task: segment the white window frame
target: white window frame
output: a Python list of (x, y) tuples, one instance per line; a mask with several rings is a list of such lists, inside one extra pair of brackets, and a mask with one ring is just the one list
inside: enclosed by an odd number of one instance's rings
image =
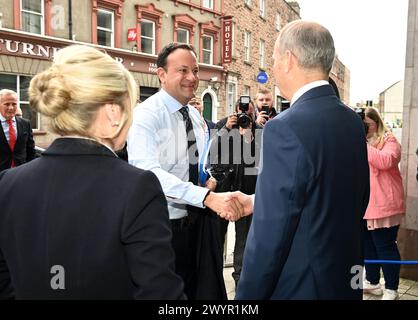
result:
[(261, 0), (259, 1), (260, 9), (259, 7), (260, 11), (260, 17), (265, 18), (266, 13), (266, 9), (265, 0)]
[(277, 13), (276, 16), (276, 30), (279, 31), (281, 30), (281, 17), (280, 13)]
[(246, 85), (244, 87), (243, 95), (246, 95), (251, 97), (251, 87)]
[[(23, 21), (23, 13), (27, 13), (33, 15), (41, 16), (41, 21), (40, 25), (41, 25), (40, 35), (44, 35), (45, 30), (45, 15), (44, 0), (38, 0), (41, 1), (41, 13), (33, 11), (23, 9), (23, 1), (25, 0), (20, 0), (20, 5), (21, 11), (20, 16), (21, 14), (21, 26), (22, 30), (24, 30)], [(24, 32), (28, 32), (30, 31), (26, 31)], [(38, 33), (33, 33), (36, 34)]]
[(261, 39), (260, 38), (259, 47), (259, 52), (260, 64), (260, 68), (265, 68), (265, 41)]
[(227, 110), (228, 115), (233, 113), (234, 111), (235, 113), (235, 103), (237, 98), (236, 97), (236, 90), (237, 84), (234, 82), (228, 82), (227, 85), (227, 106), (228, 112)]
[(141, 25), (143, 22), (147, 23), (151, 23), (153, 27), (153, 31), (152, 38), (145, 36), (142, 35), (142, 25), (141, 27), (141, 31), (140, 38), (141, 36), (141, 41), (142, 43), (142, 38), (150, 40), (152, 40), (152, 53), (144, 52), (141, 44), (141, 52), (147, 54), (151, 54), (155, 55), (156, 47), (155, 45), (156, 41), (156, 25), (155, 21), (151, 20), (143, 19), (141, 21)]
[(181, 31), (185, 31), (187, 36), (186, 39), (187, 37), (187, 42), (185, 43), (190, 44), (190, 30), (186, 28), (177, 28), (176, 32), (177, 34), (177, 42), (179, 42), (178, 37), (178, 33), (181, 29)]
[(250, 62), (251, 52), (251, 32), (247, 31), (245, 31), (244, 34), (244, 61), (246, 62)]
[[(202, 62), (206, 64), (213, 64), (213, 57), (214, 45), (214, 41), (213, 36), (212, 36), (205, 34), (202, 36)], [(209, 49), (205, 49), (203, 46), (204, 41), (203, 40), (205, 38), (209, 38), (210, 40), (210, 51)], [(204, 52), (208, 52), (210, 53), (210, 57), (209, 62), (205, 62), (204, 60), (204, 56), (203, 54)]]
[(214, 0), (203, 0), (202, 2), (202, 6), (205, 8), (214, 10), (213, 9), (214, 5)]
[(107, 47), (114, 47), (115, 33), (114, 34), (115, 25), (114, 27), (115, 22), (114, 17), (114, 12), (112, 11), (101, 8), (98, 8), (98, 15), (100, 11), (101, 12), (104, 13), (109, 14), (111, 15), (111, 19), (112, 25), (111, 29), (106, 28), (98, 26), (98, 17), (97, 20), (97, 30), (108, 32), (110, 32), (111, 36), (110, 38), (111, 40), (110, 46)]

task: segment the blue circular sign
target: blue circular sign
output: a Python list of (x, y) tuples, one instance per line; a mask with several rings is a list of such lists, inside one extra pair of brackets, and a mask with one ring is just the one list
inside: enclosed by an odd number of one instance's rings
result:
[(257, 75), (257, 81), (262, 84), (266, 83), (268, 80), (268, 76), (266, 72), (262, 71)]

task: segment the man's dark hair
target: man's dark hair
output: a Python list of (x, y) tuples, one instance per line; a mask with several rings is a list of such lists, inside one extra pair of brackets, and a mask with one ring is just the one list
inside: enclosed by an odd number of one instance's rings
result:
[(170, 43), (163, 48), (158, 55), (157, 60), (157, 67), (160, 67), (165, 69), (167, 64), (167, 59), (169, 55), (173, 52), (178, 49), (183, 49), (188, 50), (192, 52), (197, 56), (195, 52), (193, 47), (191, 45), (183, 43)]

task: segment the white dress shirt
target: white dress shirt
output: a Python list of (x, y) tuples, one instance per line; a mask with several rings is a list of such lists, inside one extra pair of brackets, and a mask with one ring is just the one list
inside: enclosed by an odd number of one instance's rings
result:
[[(209, 190), (189, 182), (189, 170), (188, 147), (185, 123), (181, 114), (178, 110), (184, 106), (165, 91), (161, 90), (136, 107), (133, 112), (133, 122), (128, 135), (128, 153), (129, 163), (139, 168), (152, 171), (158, 178), (167, 199), (170, 219), (178, 219), (187, 215), (186, 204), (204, 208), (203, 201)], [(204, 150), (205, 136), (200, 115), (195, 108), (189, 107), (189, 115), (192, 122), (198, 151), (201, 156)]]
[(312, 89), (317, 87), (325, 85), (329, 85), (329, 82), (324, 80), (319, 80), (307, 84), (298, 89), (292, 97), (290, 105), (293, 105), (303, 94)]
[[(0, 113), (0, 119), (3, 130), (4, 133), (7, 141), (9, 142), (10, 138), (9, 131), (9, 125), (7, 122), (6, 118), (4, 118)], [(12, 119), (13, 126), (15, 130), (16, 135), (16, 139), (18, 135), (17, 126), (16, 118), (14, 116)]]

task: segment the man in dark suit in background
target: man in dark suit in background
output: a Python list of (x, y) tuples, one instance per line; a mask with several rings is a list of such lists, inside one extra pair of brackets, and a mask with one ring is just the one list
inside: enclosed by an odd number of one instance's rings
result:
[(29, 121), (20, 117), (15, 117), (18, 104), (18, 98), (16, 92), (6, 89), (0, 90), (0, 117), (1, 123), (0, 130), (0, 171), (1, 171), (18, 166), (35, 158), (35, 146), (31, 126)]
[(274, 75), (282, 96), (291, 102), (291, 107), (266, 124), (263, 134), (262, 169), (257, 182), (253, 220), (247, 241), (242, 272), (237, 292), (237, 299), (362, 299), (361, 274), (363, 260), (361, 235), (362, 218), (367, 206), (369, 197), (369, 174), (365, 133), (361, 120), (351, 109), (344, 107), (327, 81), (335, 55), (334, 43), (330, 32), (319, 24), (297, 20), (282, 28), (274, 50)]

